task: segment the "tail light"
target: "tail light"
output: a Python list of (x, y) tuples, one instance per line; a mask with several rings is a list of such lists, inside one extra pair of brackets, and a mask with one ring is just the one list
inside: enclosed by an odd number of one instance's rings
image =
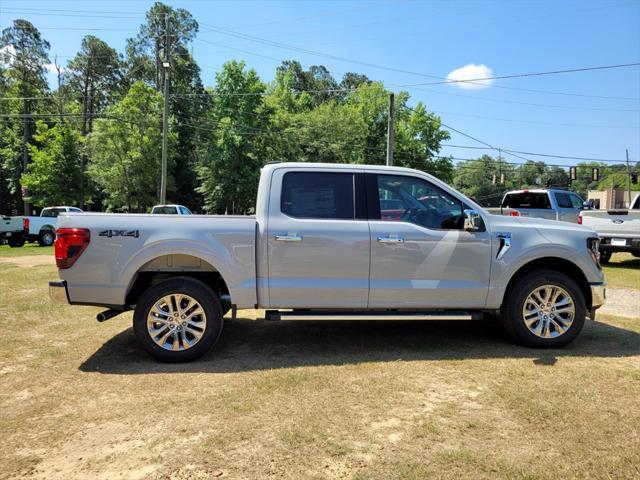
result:
[(577, 221), (578, 224), (582, 224), (583, 223), (583, 219), (582, 216), (578, 216)]
[(90, 243), (90, 232), (88, 229), (76, 228), (61, 228), (56, 231), (55, 250), (55, 258), (58, 269), (66, 269), (71, 267), (81, 255)]
[(510, 216), (516, 217), (521, 216), (521, 213), (519, 211), (515, 210), (511, 210), (510, 212)]
[(30, 226), (30, 222), (28, 218), (24, 217), (22, 222), (24, 231), (28, 231)]

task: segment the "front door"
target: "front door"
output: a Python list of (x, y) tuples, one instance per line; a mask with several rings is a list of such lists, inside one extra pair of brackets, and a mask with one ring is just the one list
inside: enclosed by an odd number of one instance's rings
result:
[(370, 236), (364, 201), (364, 174), (341, 170), (331, 171), (306, 170), (302, 169), (275, 170), (272, 179), (268, 219), (268, 269), (269, 303), (271, 308), (303, 307), (308, 308), (352, 308), (361, 309), (366, 307), (369, 285), (369, 270)]
[(463, 230), (463, 202), (424, 179), (408, 175), (367, 174), (368, 195), (376, 200), (369, 203), (370, 210), (371, 262), (369, 308), (481, 308), (485, 306), (490, 276), (491, 254), (491, 242), (490, 233), (486, 231), (470, 232)]

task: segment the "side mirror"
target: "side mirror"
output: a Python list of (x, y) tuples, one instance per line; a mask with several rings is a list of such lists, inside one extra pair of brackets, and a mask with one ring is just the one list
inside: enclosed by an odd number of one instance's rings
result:
[(482, 226), (482, 218), (480, 214), (477, 210), (465, 209), (464, 212), (464, 231), (479, 231)]
[(584, 201), (582, 205), (582, 209), (585, 210), (589, 210), (591, 209), (591, 205), (589, 201)]

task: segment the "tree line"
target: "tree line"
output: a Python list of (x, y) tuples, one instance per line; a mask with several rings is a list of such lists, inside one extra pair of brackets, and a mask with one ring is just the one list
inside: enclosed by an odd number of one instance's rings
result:
[[(230, 60), (213, 77), (213, 87), (205, 87), (202, 72), (188, 48), (198, 33), (198, 23), (186, 9), (176, 9), (159, 2), (150, 7), (136, 37), (127, 39), (125, 53), (120, 53), (92, 34), (84, 37), (76, 55), (64, 66), (50, 60), (50, 45), (33, 24), (20, 18), (3, 30), (0, 42), (0, 213), (27, 213), (34, 207), (68, 204), (91, 210), (145, 212), (159, 200), (163, 87), (162, 62), (168, 56), (170, 76), (167, 199), (201, 213), (248, 213), (254, 206), (260, 168), (269, 161), (289, 161), (385, 164), (388, 94), (382, 83), (355, 72), (346, 73), (338, 82), (322, 64), (306, 68), (295, 60), (284, 61), (276, 68), (274, 81), (265, 82), (242, 61)], [(411, 108), (407, 91), (395, 94), (394, 164), (427, 171), (488, 205), (495, 204), (506, 188), (539, 185), (568, 185), (566, 170), (534, 161), (518, 166), (488, 155), (455, 165), (453, 158), (439, 155), (443, 142), (451, 137), (439, 118), (420, 102)], [(581, 163), (579, 180), (571, 186), (582, 194), (598, 184), (581, 179), (592, 165)], [(50, 89), (45, 73), (54, 66), (58, 85)], [(603, 176), (612, 170), (603, 166)]]

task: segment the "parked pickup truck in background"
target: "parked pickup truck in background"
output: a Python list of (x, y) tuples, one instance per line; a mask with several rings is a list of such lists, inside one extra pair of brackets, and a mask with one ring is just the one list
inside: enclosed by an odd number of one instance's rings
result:
[(23, 246), (26, 240), (28, 232), (28, 220), (21, 217), (14, 217), (0, 216), (0, 243), (5, 242), (11, 247), (19, 247)]
[(82, 213), (81, 209), (75, 207), (65, 206), (59, 206), (55, 207), (47, 207), (42, 210), (39, 216), (34, 216), (22, 217), (28, 219), (29, 230), (27, 240), (30, 242), (38, 242), (40, 246), (48, 246), (53, 245), (55, 238), (55, 233), (57, 218), (60, 213), (65, 213), (69, 212)]
[(142, 347), (160, 361), (185, 361), (197, 358), (215, 344), (221, 332), (224, 313), (231, 309), (264, 308), (268, 320), (378, 320), (479, 319), (484, 313), (500, 313), (504, 327), (516, 341), (531, 347), (561, 347), (576, 339), (589, 313), (592, 318), (605, 299), (604, 277), (598, 261), (598, 237), (594, 231), (583, 226), (540, 219), (491, 215), (471, 200), (429, 174), (405, 168), (335, 164), (281, 163), (265, 165), (261, 173), (255, 216), (165, 216), (125, 214), (62, 213), (58, 219), (55, 255), (61, 281), (50, 282), (50, 296), (55, 302), (107, 307), (97, 318), (101, 321), (134, 308), (133, 329)]
[(576, 223), (579, 213), (583, 208), (584, 202), (576, 193), (564, 190), (552, 189), (539, 189), (535, 190), (519, 190), (507, 192), (504, 196), (500, 208), (488, 208), (489, 213), (500, 214), (510, 216), (517, 216), (532, 217)]
[(599, 210), (583, 210), (577, 222), (594, 229), (600, 237), (600, 246), (601, 262), (607, 263), (614, 252), (630, 252), (636, 257), (640, 257), (640, 195), (636, 195), (629, 209)]

